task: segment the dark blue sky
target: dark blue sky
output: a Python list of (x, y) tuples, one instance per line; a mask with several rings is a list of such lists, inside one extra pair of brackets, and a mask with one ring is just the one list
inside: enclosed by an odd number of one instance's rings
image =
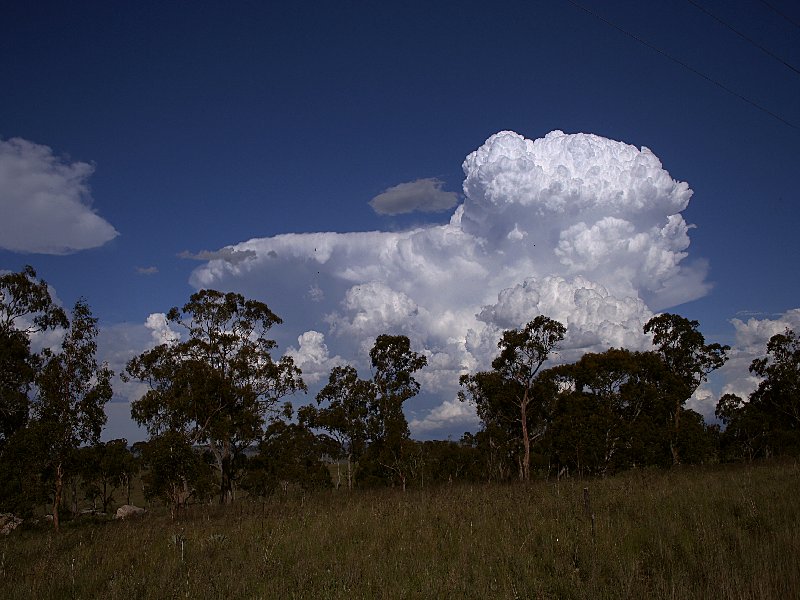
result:
[[(674, 179), (688, 182), (695, 194), (683, 218), (697, 226), (690, 233), (689, 259), (709, 261), (710, 294), (673, 310), (699, 320), (710, 338), (731, 343), (734, 331), (727, 321), (744, 310), (777, 315), (800, 305), (797, 168), (800, 153), (800, 76), (684, 0), (650, 2), (580, 1), (585, 7), (791, 123), (786, 124), (638, 42), (569, 1), (492, 3), (260, 2), (5, 2), (0, 24), (0, 139), (20, 138), (52, 148), (54, 155), (95, 165), (89, 181), (94, 211), (114, 226), (120, 236), (100, 247), (60, 256), (0, 250), (0, 268), (16, 270), (29, 262), (51, 283), (67, 306), (84, 295), (104, 324), (141, 323), (150, 314), (184, 302), (190, 293), (189, 275), (200, 263), (177, 256), (288, 232), (401, 230), (415, 224), (446, 223), (451, 214), (377, 215), (366, 203), (389, 187), (422, 178), (439, 178), (447, 191), (461, 192), (463, 159), (495, 132), (509, 128), (533, 140), (552, 130), (592, 133), (653, 150)], [(794, 66), (800, 66), (800, 29), (761, 2), (700, 0), (702, 6)], [(800, 24), (800, 7), (794, 2), (771, 0), (773, 6)], [(136, 270), (156, 266), (151, 276)]]

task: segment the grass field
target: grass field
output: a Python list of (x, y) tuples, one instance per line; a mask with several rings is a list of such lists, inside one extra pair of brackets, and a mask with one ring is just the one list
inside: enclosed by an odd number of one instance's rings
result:
[[(65, 524), (59, 536), (42, 527), (17, 531), (0, 541), (0, 598), (654, 598), (800, 598), (800, 464), (796, 460), (750, 465), (635, 471), (604, 480), (547, 482), (501, 486), (462, 485), (423, 490), (333, 491), (307, 496), (279, 496), (265, 503), (240, 502), (230, 507), (194, 506), (181, 520), (171, 521), (167, 510), (154, 510), (138, 521), (118, 522), (82, 518)], [(586, 512), (584, 487), (589, 489), (590, 511)]]

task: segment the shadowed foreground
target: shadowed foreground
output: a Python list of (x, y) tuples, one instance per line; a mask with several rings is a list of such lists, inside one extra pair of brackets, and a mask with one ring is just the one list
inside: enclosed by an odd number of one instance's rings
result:
[[(262, 505), (243, 501), (228, 508), (213, 506), (193, 507), (180, 521), (171, 521), (166, 511), (155, 509), (136, 522), (81, 521), (66, 523), (60, 536), (46, 528), (17, 531), (0, 541), (0, 595), (6, 598), (453, 598), (781, 598), (800, 597), (800, 462), (786, 461), (745, 466), (634, 471), (610, 479), (501, 486), (455, 486), (426, 490), (357, 492), (332, 491), (311, 496), (280, 496)], [(590, 507), (587, 513), (584, 489), (589, 488)]]

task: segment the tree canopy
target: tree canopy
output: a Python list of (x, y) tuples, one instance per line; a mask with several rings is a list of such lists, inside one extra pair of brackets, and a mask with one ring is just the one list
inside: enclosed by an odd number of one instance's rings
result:
[(371, 381), (359, 379), (357, 370), (351, 365), (335, 366), (331, 371), (328, 382), (315, 397), (319, 408), (310, 405), (299, 409), (298, 414), (301, 421), (310, 427), (325, 430), (338, 445), (337, 458), (345, 457), (347, 465), (347, 478), (348, 490), (353, 488), (353, 465), (365, 452), (368, 440), (367, 419), (371, 407), (375, 402), (375, 387)]
[(203, 290), (194, 294), (181, 309), (174, 307), (167, 313), (167, 320), (184, 330), (185, 338), (158, 346), (130, 360), (126, 369), (128, 376), (147, 383), (150, 388), (141, 398), (133, 402), (131, 414), (135, 421), (146, 426), (152, 436), (171, 430), (182, 432), (191, 444), (208, 444), (215, 458), (220, 477), (220, 502), (230, 502), (232, 495), (232, 461), (235, 455), (258, 439), (265, 427), (267, 414), (274, 410), (279, 399), (298, 390), (306, 389), (299, 370), (288, 355), (274, 361), (271, 354), (277, 343), (267, 336), (271, 327), (282, 322), (263, 302), (243, 298), (240, 294)]
[(750, 366), (750, 372), (761, 379), (757, 387), (749, 396), (747, 401), (733, 394), (724, 394), (717, 405), (716, 414), (726, 426), (722, 441), (725, 458), (744, 458), (767, 457), (773, 454), (800, 454), (800, 339), (793, 330), (788, 329), (771, 337), (766, 346), (766, 356), (754, 360)]
[(112, 397), (111, 379), (113, 374), (106, 364), (98, 364), (96, 357), (97, 319), (93, 317), (87, 303), (80, 299), (74, 306), (69, 327), (58, 352), (46, 351), (44, 355), (44, 364), (37, 378), (38, 393), (33, 403), (33, 412), (36, 430), (49, 441), (46, 464), (50, 467), (54, 493), (53, 506), (54, 528), (59, 529), (59, 509), (64, 481), (69, 474), (67, 467), (70, 454), (83, 444), (95, 444), (99, 442), (101, 431), (106, 422), (105, 405)]
[[(642, 329), (653, 338), (654, 351), (640, 352), (619, 348), (585, 354), (575, 363), (546, 367), (565, 338), (566, 327), (542, 314), (519, 328), (502, 331), (491, 369), (461, 376), (459, 399), (473, 404), (482, 423), (482, 430), (453, 441), (412, 442), (403, 406), (421, 390), (415, 374), (427, 365), (426, 355), (413, 351), (411, 340), (405, 335), (379, 334), (369, 352), (369, 377), (362, 378), (352, 364), (335, 366), (313, 405), (300, 407), (295, 421), (290, 402), (280, 412), (279, 400), (294, 392), (307, 390), (301, 372), (290, 357), (273, 358), (278, 345), (268, 334), (282, 320), (262, 302), (236, 294), (203, 289), (165, 315), (174, 336), (128, 361), (124, 379), (145, 382), (147, 390), (130, 406), (133, 419), (147, 428), (151, 440), (137, 445), (147, 470), (143, 477), (147, 498), (168, 501), (176, 515), (189, 501), (204, 499), (216, 485), (221, 503), (230, 503), (237, 480), (255, 496), (295, 486), (308, 489), (330, 485), (327, 461), (346, 462), (348, 485), (422, 485), (459, 479), (530, 479), (532, 472), (605, 475), (638, 465), (659, 465), (740, 459), (800, 452), (800, 339), (789, 329), (769, 339), (764, 357), (753, 360), (749, 371), (761, 381), (746, 400), (729, 393), (720, 398), (715, 415), (726, 428), (706, 424), (701, 415), (685, 406), (688, 399), (727, 360), (729, 346), (706, 342), (697, 322), (669, 313), (653, 317)], [(0, 507), (28, 513), (35, 502), (51, 500), (55, 527), (59, 528), (59, 508), (71, 492), (75, 514), (79, 478), (86, 497), (110, 507), (116, 488), (129, 485), (139, 465), (123, 439), (101, 444), (98, 437), (106, 420), (104, 406), (112, 397), (110, 368), (96, 360), (98, 325), (85, 299), (76, 302), (69, 318), (53, 301), (46, 283), (28, 266), (21, 272), (0, 275)], [(52, 329), (64, 329), (59, 343), (32, 353), (31, 337)]]
[(27, 265), (21, 272), (0, 274), (0, 457), (6, 443), (11, 436), (27, 423), (29, 415), (29, 394), (40, 365), (40, 357), (30, 350), (30, 335), (48, 330), (68, 327), (66, 313), (53, 302), (47, 283), (37, 277), (35, 270)]
[[(503, 333), (498, 345), (500, 352), (492, 363), (493, 375), (486, 373), (461, 377), (460, 381), (479, 412), (498, 422), (516, 421), (516, 436), (521, 440), (522, 454), (519, 461), (521, 479), (526, 480), (530, 479), (531, 443), (544, 435), (547, 423), (545, 406), (549, 391), (544, 385), (536, 386), (541, 368), (564, 338), (566, 329), (562, 323), (540, 315), (520, 329), (508, 330)], [(463, 402), (468, 397), (462, 393), (458, 396)]]
[(678, 439), (680, 435), (680, 418), (683, 405), (706, 379), (710, 373), (719, 368), (726, 362), (729, 346), (724, 346), (717, 343), (706, 344), (705, 339), (699, 329), (699, 321), (689, 320), (676, 314), (664, 313), (649, 320), (644, 327), (644, 333), (653, 333), (653, 343), (672, 374), (681, 383), (681, 389), (674, 394), (672, 414), (673, 422), (673, 433), (670, 445), (674, 463), (680, 463), (680, 454), (678, 448)]

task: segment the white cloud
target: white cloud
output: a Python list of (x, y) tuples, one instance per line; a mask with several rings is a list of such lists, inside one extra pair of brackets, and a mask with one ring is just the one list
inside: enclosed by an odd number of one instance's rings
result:
[(54, 156), (51, 148), (19, 138), (0, 140), (0, 211), (4, 215), (0, 222), (0, 247), (16, 252), (51, 254), (65, 254), (102, 245), (116, 237), (118, 233), (113, 226), (95, 213), (90, 206), (92, 201), (88, 180), (94, 170), (94, 166), (84, 162), (73, 162)]
[(788, 311), (774, 319), (763, 318), (765, 319), (750, 318), (745, 322), (737, 318), (731, 320), (736, 332), (736, 345), (744, 350), (764, 353), (767, 343), (772, 336), (784, 332), (787, 328), (800, 332), (800, 307)]
[(715, 410), (718, 399), (712, 390), (705, 386), (700, 386), (686, 402), (686, 408), (696, 411), (703, 416), (706, 422), (711, 422), (715, 420)]
[(449, 223), (398, 232), (288, 234), (246, 241), (223, 250), (248, 253), (248, 261), (232, 262), (217, 257), (194, 271), (190, 282), (195, 286), (235, 290), (267, 301), (283, 319), (292, 336), (300, 335), (311, 325), (326, 341), (326, 351), (361, 365), (377, 334), (408, 334), (415, 349), (426, 354), (430, 365), (417, 375), (427, 394), (409, 402), (413, 433), (433, 432), (433, 422), (443, 430), (465, 418), (453, 403), (460, 373), (489, 368), (502, 328), (519, 327), (540, 313), (560, 320), (569, 328), (560, 360), (575, 360), (582, 352), (610, 347), (649, 348), (641, 327), (656, 312), (708, 293), (703, 261), (688, 262), (689, 227), (681, 215), (693, 194), (686, 183), (674, 181), (651, 151), (592, 135), (554, 132), (534, 142), (512, 132), (499, 132), (464, 160), (464, 202), (455, 209)]
[(419, 307), (411, 298), (401, 291), (397, 291), (382, 282), (368, 282), (360, 285), (353, 286), (347, 291), (341, 304), (346, 314), (333, 313), (327, 317), (333, 333), (339, 335), (354, 336), (360, 339), (372, 339), (387, 331), (407, 331), (419, 313)]
[(765, 357), (767, 343), (772, 336), (783, 332), (788, 328), (800, 333), (800, 307), (788, 311), (774, 319), (766, 318), (760, 319), (753, 317), (745, 321), (735, 318), (731, 320), (736, 332), (735, 343), (730, 353), (730, 358), (721, 370), (721, 374), (726, 380), (720, 394), (732, 393), (746, 399), (758, 386), (761, 379), (749, 373), (749, 367), (754, 359)]
[(302, 370), (303, 378), (306, 384), (314, 384), (327, 377), (333, 367), (345, 364), (345, 360), (338, 356), (330, 357), (324, 334), (311, 330), (305, 332), (297, 338), (299, 348), (289, 347), (285, 354), (293, 359), (296, 365)]
[(455, 192), (449, 192), (442, 190), (444, 182), (435, 178), (425, 178), (397, 185), (389, 188), (372, 199), (369, 203), (377, 214), (395, 215), (417, 211), (428, 212), (441, 212), (452, 208), (457, 204), (458, 196)]
[(649, 339), (642, 334), (644, 324), (654, 315), (641, 299), (635, 296), (615, 297), (603, 286), (579, 276), (569, 280), (559, 276), (548, 276), (539, 280), (532, 278), (499, 292), (496, 303), (484, 307), (477, 317), (492, 327), (492, 340), (498, 339), (503, 330), (518, 327), (539, 315), (544, 315), (559, 321), (567, 327), (567, 335), (562, 345), (561, 360), (574, 360), (587, 351), (601, 352), (610, 347), (624, 347), (632, 349), (649, 349)]
[(123, 382), (120, 377), (129, 361), (136, 356), (160, 343), (171, 339), (165, 316), (161, 313), (154, 313), (143, 323), (123, 323), (111, 325), (101, 324), (98, 340), (98, 359), (107, 363), (115, 374), (112, 384), (114, 395), (112, 401), (105, 406), (108, 422), (102, 436), (104, 440), (123, 437), (132, 443), (146, 438), (146, 432), (136, 426), (130, 417), (130, 403), (138, 399), (149, 389), (147, 384), (134, 380)]
[(455, 399), (445, 401), (440, 405), (429, 411), (423, 419), (412, 419), (409, 423), (409, 427), (419, 434), (423, 434), (444, 429), (452, 429), (461, 425), (465, 430), (478, 426), (479, 419), (473, 406)]
[(172, 329), (167, 321), (165, 313), (152, 313), (146, 318), (145, 327), (151, 331), (151, 337), (154, 343), (153, 345), (169, 344), (180, 339), (180, 334)]

